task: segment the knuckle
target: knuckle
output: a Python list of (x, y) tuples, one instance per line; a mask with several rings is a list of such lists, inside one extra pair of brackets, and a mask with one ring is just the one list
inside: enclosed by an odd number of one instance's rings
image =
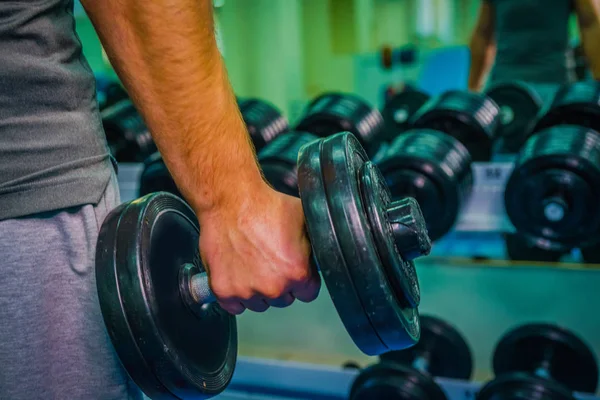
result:
[(253, 293), (246, 287), (242, 285), (237, 285), (233, 282), (226, 280), (214, 282), (211, 286), (212, 286), (212, 290), (216, 298), (217, 298), (224, 302), (230, 302), (245, 301), (250, 299), (253, 297)]
[(265, 286), (261, 291), (261, 295), (265, 298), (271, 300), (276, 299), (282, 296), (286, 291), (286, 286), (283, 281), (275, 281), (277, 282), (272, 282)]
[(235, 294), (234, 290), (232, 286), (225, 282), (217, 281), (213, 280), (211, 283), (211, 289), (216, 298), (224, 302), (227, 302), (235, 299)]
[(297, 284), (303, 284), (309, 282), (311, 278), (311, 272), (307, 265), (300, 265), (302, 266), (297, 266), (291, 269), (289, 274), (289, 278), (292, 283)]

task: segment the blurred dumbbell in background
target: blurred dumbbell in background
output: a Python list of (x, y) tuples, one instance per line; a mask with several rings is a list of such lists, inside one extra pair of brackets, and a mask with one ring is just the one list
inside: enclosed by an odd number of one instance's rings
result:
[(579, 246), (586, 253), (595, 249), (600, 240), (600, 156), (600, 88), (599, 82), (591, 81), (565, 85), (559, 90), (550, 106), (537, 122), (530, 136), (521, 149), (505, 188), (505, 210), (517, 233), (507, 238), (507, 251), (511, 259), (557, 261), (564, 254)]
[(301, 119), (296, 125), (295, 130), (311, 133), (319, 137), (326, 137), (344, 131), (348, 131), (354, 134), (371, 157), (375, 155), (386, 140), (385, 123), (380, 112), (357, 95), (346, 93), (324, 93), (311, 101)]
[(588, 345), (572, 332), (556, 325), (539, 323), (522, 325), (506, 333), (496, 346), (493, 356), (493, 370), (496, 377), (481, 388), (475, 400), (576, 400), (572, 392), (594, 393), (598, 383), (598, 368), (596, 356)]
[(473, 182), (472, 161), (489, 161), (492, 156), (492, 147), (496, 137), (496, 131), (500, 123), (500, 110), (493, 100), (482, 94), (458, 91), (450, 91), (433, 98), (420, 108), (410, 121), (410, 128), (397, 136), (381, 156), (376, 160), (389, 186), (394, 198), (408, 196), (414, 197), (419, 203), (428, 225), (429, 234), (432, 240), (440, 239), (452, 229), (471, 194)]
[(454, 327), (440, 318), (429, 316), (421, 316), (421, 337), (418, 343), (409, 349), (385, 353), (381, 356), (379, 362), (368, 367), (361, 371), (352, 384), (349, 400), (397, 399), (412, 400), (448, 400), (447, 394), (433, 378), (440, 377), (464, 380), (470, 380), (473, 369), (473, 365), (471, 349), (462, 334)]
[(421, 107), (425, 105), (430, 98), (428, 94), (413, 87), (404, 87), (403, 90), (395, 92), (388, 97), (381, 112), (385, 122), (387, 135), (386, 139), (391, 142), (397, 135), (409, 129), (411, 119)]
[(266, 180), (278, 191), (298, 197), (297, 159), (300, 148), (305, 144), (320, 137), (326, 137), (339, 132), (346, 131), (353, 133), (372, 155), (376, 153), (383, 147), (386, 140), (384, 120), (378, 110), (356, 95), (341, 93), (324, 93), (311, 101), (293, 130), (280, 135), (261, 150), (257, 155)]
[(497, 133), (497, 152), (510, 154), (518, 152), (529, 135), (534, 126), (538, 114), (542, 108), (542, 100), (533, 87), (522, 81), (496, 83), (485, 91), (486, 95), (496, 102), (500, 109), (500, 122)]
[[(240, 110), (253, 144), (258, 152), (269, 143), (276, 139), (278, 136), (289, 129), (288, 122), (286, 118), (269, 102), (255, 98), (243, 99), (238, 99), (238, 103)], [(159, 191), (165, 191), (182, 197), (174, 182), (159, 152), (157, 152), (146, 158), (140, 178), (139, 191), (140, 196)]]
[(104, 76), (97, 76), (96, 80), (97, 98), (100, 111), (101, 110), (116, 103), (121, 100), (128, 99), (129, 97), (126, 91), (120, 83), (114, 80)]

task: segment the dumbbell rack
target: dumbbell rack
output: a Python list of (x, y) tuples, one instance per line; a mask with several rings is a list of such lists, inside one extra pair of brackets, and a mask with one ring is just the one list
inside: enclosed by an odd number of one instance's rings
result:
[[(474, 177), (474, 190), (469, 202), (455, 227), (454, 231), (459, 232), (509, 232), (515, 230), (506, 217), (503, 202), (504, 186), (513, 168), (513, 163), (509, 161), (500, 161), (487, 163), (473, 163)], [(143, 165), (135, 163), (119, 164), (119, 171), (118, 175), (122, 201), (134, 200), (137, 196), (139, 180)]]
[[(502, 242), (499, 241), (499, 233), (515, 231), (506, 215), (504, 207), (504, 186), (513, 168), (513, 164), (510, 158), (487, 163), (473, 163), (474, 182), (473, 191), (469, 201), (462, 213), (453, 231), (434, 246), (432, 251), (433, 255), (439, 254), (445, 256), (471, 256), (468, 252), (473, 247), (468, 244), (471, 236), (480, 243), (488, 236), (492, 242), (491, 248), (496, 249), (503, 248)], [(127, 201), (132, 200), (138, 197), (139, 178), (144, 165), (135, 163), (119, 164), (118, 180), (121, 192), (121, 201)], [(462, 251), (463, 246), (467, 251), (467, 255)]]
[[(219, 400), (293, 400), (346, 400), (353, 381), (358, 374), (358, 370), (345, 370), (340, 367), (327, 366), (257, 358), (239, 357), (233, 379), (227, 390), (215, 398)], [(436, 379), (448, 396), (448, 400), (472, 400), (480, 387), (481, 383), (468, 382), (446, 379)], [(576, 395), (578, 400), (600, 400), (600, 397), (589, 395)]]

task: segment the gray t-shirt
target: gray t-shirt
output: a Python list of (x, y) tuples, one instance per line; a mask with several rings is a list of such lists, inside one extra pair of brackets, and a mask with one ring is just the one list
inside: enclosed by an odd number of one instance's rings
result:
[(0, 220), (25, 216), (41, 212), (68, 208), (85, 204), (97, 204), (109, 181), (112, 167), (95, 98), (95, 78), (82, 53), (81, 43), (75, 32), (75, 20), (73, 14), (73, 0), (22, 0), (18, 1), (0, 1)]
[(483, 0), (492, 3), (495, 14), (495, 34), (497, 49), (495, 63), (490, 76), (491, 81), (523, 80), (534, 83), (559, 84), (574, 81), (574, 59), (569, 44), (569, 21), (573, 8), (572, 0)]

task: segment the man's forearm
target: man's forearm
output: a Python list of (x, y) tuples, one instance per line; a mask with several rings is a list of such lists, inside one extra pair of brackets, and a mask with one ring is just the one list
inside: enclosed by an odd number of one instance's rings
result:
[(580, 32), (580, 36), (584, 53), (586, 57), (591, 71), (595, 79), (600, 79), (600, 48), (597, 43), (600, 39), (600, 0), (575, 0), (574, 3)]
[(112, 64), (143, 116), (163, 157), (181, 192), (198, 214), (207, 211), (220, 204), (241, 199), (260, 185), (264, 185), (246, 129), (240, 114), (215, 40), (212, 5), (212, 0), (82, 0), (83, 4), (98, 33)]
[(470, 64), (468, 86), (468, 90), (480, 91), (483, 87), (484, 81), (493, 61), (495, 51), (494, 47), (490, 44), (488, 39), (479, 35), (475, 34), (471, 40), (470, 47)]
[(587, 59), (590, 70), (594, 79), (600, 79), (600, 47), (598, 43), (600, 40), (600, 22), (597, 22), (581, 28), (581, 39), (584, 53)]

